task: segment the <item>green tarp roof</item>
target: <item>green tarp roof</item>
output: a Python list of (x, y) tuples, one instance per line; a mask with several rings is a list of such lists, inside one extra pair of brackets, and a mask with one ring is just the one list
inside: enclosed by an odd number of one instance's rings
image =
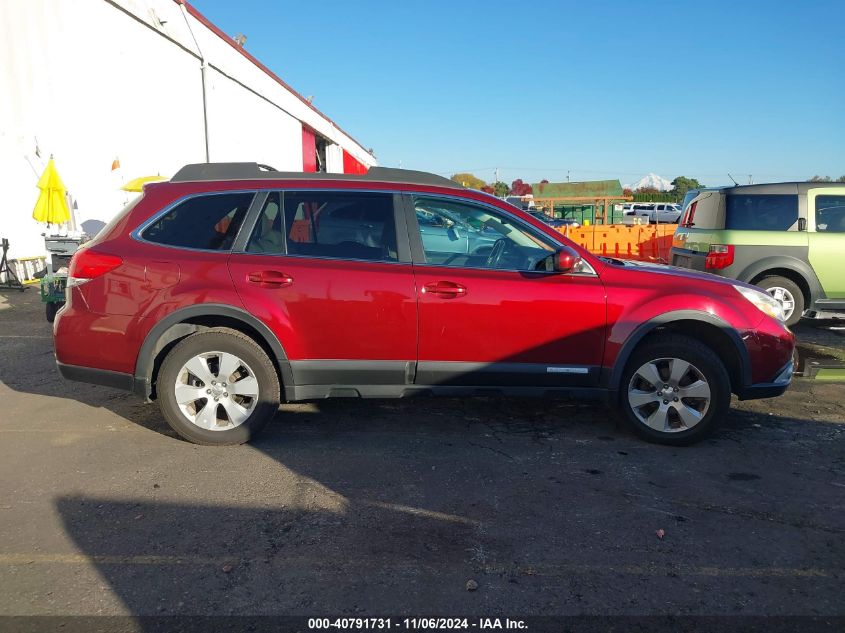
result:
[(623, 191), (619, 179), (595, 181), (560, 183), (540, 183), (532, 184), (533, 195), (538, 198), (590, 197), (602, 198), (607, 197), (622, 197)]

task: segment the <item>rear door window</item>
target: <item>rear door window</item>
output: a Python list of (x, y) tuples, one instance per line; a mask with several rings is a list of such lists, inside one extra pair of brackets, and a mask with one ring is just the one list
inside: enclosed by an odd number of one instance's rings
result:
[(392, 194), (344, 192), (285, 191), (278, 198), (276, 194), (269, 196), (246, 250), (253, 253), (301, 255), (301, 256), (384, 261), (398, 261), (397, 242)]
[(788, 230), (798, 220), (798, 195), (752, 194), (738, 195), (734, 194), (726, 196), (726, 217), (725, 228), (737, 230), (778, 231)]
[(835, 233), (845, 233), (845, 196), (841, 195), (817, 195), (815, 201), (816, 230), (820, 232)]
[(176, 205), (144, 230), (141, 235), (144, 240), (163, 245), (202, 250), (230, 250), (243, 220), (254, 196), (252, 192), (209, 194), (191, 197)]

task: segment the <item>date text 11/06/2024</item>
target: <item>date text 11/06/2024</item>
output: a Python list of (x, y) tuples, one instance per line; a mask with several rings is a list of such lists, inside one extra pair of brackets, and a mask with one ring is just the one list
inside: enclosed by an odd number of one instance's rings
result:
[(307, 627), (311, 630), (328, 630), (332, 629), (349, 630), (441, 630), (445, 629), (468, 630), (526, 630), (528, 627), (524, 620), (505, 618), (433, 618), (421, 617), (414, 618), (309, 618)]

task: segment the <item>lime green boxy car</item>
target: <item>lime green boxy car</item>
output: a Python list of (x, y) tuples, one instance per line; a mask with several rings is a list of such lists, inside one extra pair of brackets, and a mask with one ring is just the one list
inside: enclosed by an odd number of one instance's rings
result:
[(694, 190), (687, 194), (679, 227), (674, 235), (671, 256), (671, 265), (704, 271), (754, 284), (764, 289), (782, 302), (787, 325), (794, 325), (803, 316), (817, 316), (821, 313), (845, 312), (845, 183), (800, 182), (741, 186)]

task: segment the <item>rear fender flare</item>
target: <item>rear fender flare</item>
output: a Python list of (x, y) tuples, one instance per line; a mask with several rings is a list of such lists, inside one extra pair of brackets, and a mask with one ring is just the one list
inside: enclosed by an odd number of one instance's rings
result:
[(239, 321), (255, 330), (263, 338), (263, 342), (272, 350), (275, 364), (279, 369), (286, 396), (293, 393), (294, 384), (291, 366), (284, 348), (273, 332), (262, 322), (243, 310), (224, 304), (198, 304), (174, 311), (163, 318), (150, 330), (140, 348), (136, 362), (134, 376), (134, 392), (148, 399), (152, 392), (152, 376), (155, 360), (161, 350), (174, 341), (201, 330), (202, 326), (185, 322), (186, 320), (201, 317), (222, 316)]
[(791, 271), (799, 275), (805, 280), (810, 292), (807, 304), (808, 308), (815, 300), (826, 296), (811, 265), (798, 258), (780, 255), (768, 257), (756, 261), (749, 265), (738, 274), (736, 279), (747, 283), (768, 271), (774, 271), (778, 269), (783, 269)]

